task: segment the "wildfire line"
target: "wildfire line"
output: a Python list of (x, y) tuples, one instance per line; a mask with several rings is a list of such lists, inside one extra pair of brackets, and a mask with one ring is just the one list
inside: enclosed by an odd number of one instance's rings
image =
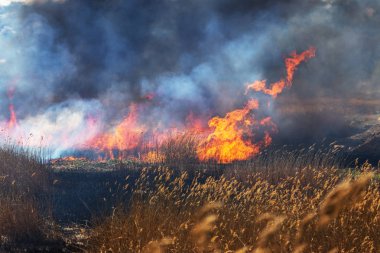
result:
[[(246, 160), (260, 152), (261, 149), (271, 144), (272, 138), (270, 134), (276, 131), (277, 127), (269, 116), (261, 120), (256, 119), (252, 112), (259, 109), (259, 101), (254, 99), (249, 99), (247, 104), (241, 109), (237, 109), (227, 113), (225, 117), (214, 117), (207, 124), (213, 131), (202, 144), (198, 147), (197, 152), (199, 159), (203, 161), (212, 160), (222, 163), (228, 163), (239, 160)], [(293, 52), (289, 58), (285, 59), (286, 73), (286, 77), (277, 82), (273, 83), (267, 88), (266, 80), (256, 81), (247, 85), (245, 93), (247, 95), (249, 90), (251, 90), (269, 95), (274, 99), (287, 87), (291, 87), (295, 70), (300, 63), (309, 59), (315, 57), (316, 49), (312, 47), (300, 54)]]

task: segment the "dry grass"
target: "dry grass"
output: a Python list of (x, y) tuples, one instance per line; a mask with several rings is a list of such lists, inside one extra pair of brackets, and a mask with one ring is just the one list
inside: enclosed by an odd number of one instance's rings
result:
[[(137, 171), (129, 178), (116, 198), (120, 200), (119, 205), (113, 208), (111, 215), (96, 220), (90, 230), (90, 235), (84, 246), (84, 251), (93, 252), (233, 252), (241, 253), (248, 252), (380, 252), (380, 239), (378, 235), (380, 228), (380, 197), (379, 170), (367, 164), (350, 170), (342, 169), (333, 150), (326, 153), (315, 147), (300, 151), (274, 150), (253, 160), (226, 165), (201, 164), (196, 161), (194, 146), (197, 140), (185, 136), (163, 143), (159, 152), (166, 159), (158, 164)], [(1, 244), (37, 243), (58, 237), (52, 228), (49, 210), (52, 179), (39, 155), (13, 148), (2, 148), (0, 152), (0, 232)], [(125, 198), (121, 194), (129, 194)]]
[(190, 164), (198, 163), (198, 160), (196, 150), (199, 143), (199, 138), (195, 135), (191, 133), (184, 133), (180, 134), (178, 133), (166, 139), (161, 143), (157, 147), (154, 152), (149, 152), (156, 155), (156, 160), (153, 160), (153, 163), (164, 163), (172, 166), (183, 167)]
[(49, 175), (42, 159), (40, 153), (36, 153), (11, 146), (0, 148), (0, 231), (1, 245), (5, 247), (5, 245), (12, 247), (15, 245), (40, 243), (44, 241), (54, 239), (55, 235), (50, 228), (52, 222), (48, 220), (49, 212), (49, 201), (50, 197), (49, 186)]
[(232, 175), (217, 177), (208, 176), (200, 171), (190, 178), (187, 172), (179, 172), (163, 167), (152, 169), (144, 169), (132, 188), (133, 194), (132, 203), (126, 207), (120, 206), (116, 208), (111, 216), (106, 218), (95, 227), (88, 242), (88, 251), (93, 252), (327, 252), (331, 250), (339, 252), (380, 252), (380, 240), (378, 236), (380, 229), (380, 221), (379, 217), (380, 201), (379, 182), (373, 179), (374, 173), (368, 164), (354, 173), (345, 173), (333, 167), (304, 167), (286, 177), (282, 176), (274, 180), (258, 170), (246, 171), (244, 180), (238, 179)]
[(175, 138), (170, 138), (165, 141), (164, 142), (161, 147), (161, 151), (165, 157), (165, 163), (170, 164), (179, 164), (194, 163), (198, 161), (196, 150), (199, 142), (198, 138), (195, 135), (187, 133), (188, 134), (184, 134), (174, 137)]

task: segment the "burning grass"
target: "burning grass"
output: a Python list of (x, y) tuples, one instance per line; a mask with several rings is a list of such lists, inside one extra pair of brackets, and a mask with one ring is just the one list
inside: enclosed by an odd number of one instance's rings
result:
[(144, 168), (133, 186), (131, 190), (133, 195), (131, 203), (127, 206), (122, 204), (114, 209), (111, 215), (100, 222), (94, 229), (88, 243), (89, 250), (95, 252), (329, 252), (379, 252), (380, 242), (376, 232), (380, 229), (379, 215), (380, 201), (379, 181), (373, 179), (374, 168), (366, 165), (353, 173), (345, 173), (333, 167), (318, 168), (306, 167), (295, 170), (293, 174), (286, 177), (268, 178), (269, 173), (254, 172), (246, 173), (243, 181), (233, 176), (223, 175), (219, 177), (209, 176), (200, 171), (190, 178), (189, 173), (175, 171), (165, 167), (153, 169)]

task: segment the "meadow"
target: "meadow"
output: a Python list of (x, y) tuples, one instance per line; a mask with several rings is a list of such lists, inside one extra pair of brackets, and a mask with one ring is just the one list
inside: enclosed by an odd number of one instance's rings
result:
[(7, 252), (299, 252), (380, 252), (380, 215), (379, 168), (368, 163), (344, 163), (337, 153), (314, 146), (301, 150), (272, 149), (251, 160), (222, 165), (214, 163), (200, 163), (196, 161), (192, 139), (181, 138), (167, 143), (160, 151), (161, 161), (117, 161), (93, 162), (83, 159), (53, 163), (42, 158), (41, 153), (10, 146), (0, 148), (0, 251)]

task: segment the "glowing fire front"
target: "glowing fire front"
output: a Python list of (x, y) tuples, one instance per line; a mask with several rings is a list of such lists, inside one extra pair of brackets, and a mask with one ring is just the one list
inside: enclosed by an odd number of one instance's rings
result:
[(97, 136), (88, 143), (86, 145), (90, 148), (102, 151), (107, 153), (107, 158), (111, 159), (115, 158), (113, 150), (125, 151), (126, 150), (131, 150), (138, 147), (141, 142), (142, 137), (145, 132), (147, 128), (138, 122), (138, 109), (136, 104), (131, 104), (130, 109), (128, 116), (110, 132), (102, 134)]
[[(208, 124), (210, 128), (214, 128), (214, 130), (198, 148), (197, 153), (200, 160), (215, 160), (221, 163), (227, 163), (236, 160), (244, 160), (259, 152), (259, 145), (252, 143), (248, 140), (248, 137), (254, 137), (251, 134), (250, 128), (257, 123), (249, 114), (252, 110), (259, 108), (259, 102), (253, 99), (248, 101), (248, 102), (244, 108), (235, 110), (228, 113), (223, 118), (215, 117), (210, 120)], [(244, 134), (249, 134), (250, 136), (246, 136), (247, 140), (243, 139)]]
[[(269, 146), (272, 142), (272, 134), (277, 131), (277, 126), (268, 115), (263, 115), (270, 105), (271, 100), (276, 98), (287, 87), (291, 87), (295, 71), (300, 63), (314, 57), (316, 52), (315, 48), (311, 48), (299, 54), (293, 53), (285, 60), (286, 76), (277, 82), (267, 85), (266, 80), (259, 80), (246, 85), (245, 95), (249, 95), (251, 91), (266, 94), (264, 102), (258, 99), (248, 97), (246, 102), (242, 108), (232, 110), (223, 117), (216, 116), (208, 120), (190, 112), (182, 124), (169, 127), (161, 122), (146, 120), (144, 108), (155, 106), (152, 102), (155, 98), (153, 94), (149, 94), (144, 97), (145, 105), (134, 103), (130, 104), (128, 115), (112, 128), (99, 131), (98, 118), (90, 116), (87, 121), (86, 132), (93, 133), (91, 137), (74, 146), (70, 146), (70, 141), (66, 141), (66, 136), (74, 136), (73, 138), (87, 135), (79, 125), (79, 130), (75, 128), (67, 131), (60, 132), (52, 138), (52, 136), (43, 136), (49, 142), (45, 145), (49, 147), (50, 141), (56, 141), (65, 147), (77, 150), (86, 149), (92, 150), (99, 155), (98, 159), (120, 159), (129, 158), (123, 154), (133, 153), (145, 161), (163, 161), (164, 157), (155, 149), (159, 144), (176, 136), (186, 133), (197, 136), (197, 140), (204, 139), (195, 145), (196, 155), (200, 161), (215, 161), (219, 163), (228, 163), (248, 159), (259, 153), (263, 147)], [(9, 104), (9, 117), (7, 122), (1, 122), (1, 127), (6, 129), (6, 133), (18, 140), (20, 133), (25, 133), (29, 131), (23, 128), (22, 123), (18, 124), (13, 101), (14, 89), (10, 88), (8, 92)], [(75, 157), (68, 157), (65, 161), (75, 160)], [(253, 114), (260, 109), (260, 114)]]
[[(260, 152), (261, 149), (271, 144), (272, 138), (270, 134), (276, 131), (277, 128), (269, 116), (258, 121), (253, 114), (253, 111), (259, 109), (259, 104), (258, 100), (250, 99), (246, 105), (241, 109), (234, 110), (228, 113), (223, 118), (219, 117), (215, 117), (210, 120), (208, 124), (214, 131), (200, 145), (197, 150), (198, 158), (203, 161), (212, 160), (222, 163), (228, 163), (240, 160), (245, 160)], [(309, 59), (315, 56), (315, 48), (311, 48), (300, 54), (292, 53), (290, 57), (285, 60), (286, 72), (286, 78), (272, 84), (267, 89), (266, 80), (256, 81), (247, 85), (245, 94), (247, 95), (250, 90), (263, 93), (275, 98), (281, 93), (285, 87), (291, 87), (295, 70), (300, 63)], [(260, 128), (264, 128), (262, 137), (259, 140), (257, 134)]]
[(13, 129), (17, 124), (17, 119), (13, 103), (13, 98), (15, 90), (15, 89), (16, 88), (12, 87), (8, 89), (8, 95), (7, 93), (10, 103), (8, 109), (9, 107), (9, 116), (8, 127), (9, 129)]

